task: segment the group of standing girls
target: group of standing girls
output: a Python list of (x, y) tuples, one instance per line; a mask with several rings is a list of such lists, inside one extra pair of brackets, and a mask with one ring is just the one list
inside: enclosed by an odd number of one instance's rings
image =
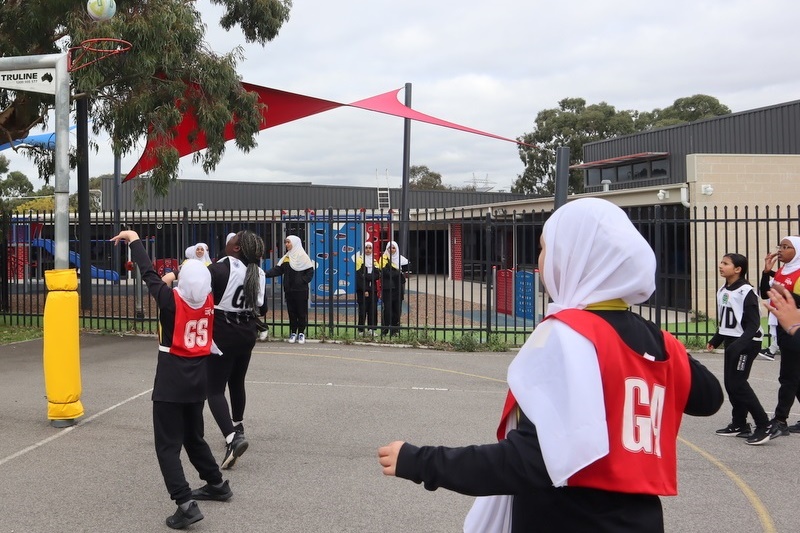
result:
[[(718, 331), (709, 341), (707, 347), (709, 351), (724, 344), (724, 383), (732, 408), (731, 424), (716, 431), (717, 435), (743, 437), (749, 445), (760, 445), (780, 436), (785, 436), (792, 432), (800, 432), (800, 422), (790, 427), (787, 420), (794, 398), (800, 399), (800, 352), (790, 334), (781, 327), (773, 313), (769, 314), (768, 323), (774, 330), (781, 353), (778, 399), (773, 418), (770, 420), (748, 381), (752, 365), (759, 353), (764, 335), (761, 325), (761, 316), (758, 296), (747, 280), (748, 262), (746, 257), (737, 253), (724, 254), (719, 266), (719, 272), (726, 282), (717, 292), (718, 320)], [(800, 245), (800, 237), (789, 236), (782, 239), (776, 252), (767, 254), (759, 286), (760, 297), (767, 299), (771, 288), (776, 286), (792, 295), (796, 303), (800, 303), (800, 256), (795, 252)], [(752, 416), (755, 426), (753, 430), (747, 420), (748, 414)], [(784, 265), (776, 270), (772, 269), (779, 260)], [(766, 303), (767, 311), (774, 308)]]
[(380, 279), (380, 298), (383, 302), (381, 335), (395, 336), (399, 334), (404, 296), (408, 260), (400, 254), (399, 247), (395, 241), (389, 242), (384, 253), (376, 260), (374, 254), (374, 244), (368, 240), (364, 246), (364, 251), (355, 256), (356, 274), (356, 293), (358, 308), (357, 332), (364, 334), (368, 331), (373, 336), (377, 328), (378, 283)]

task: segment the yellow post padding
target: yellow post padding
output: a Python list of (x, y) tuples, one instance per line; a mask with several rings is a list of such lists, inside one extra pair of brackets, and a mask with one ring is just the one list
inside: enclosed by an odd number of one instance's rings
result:
[(48, 420), (72, 420), (85, 414), (80, 400), (81, 388), (79, 335), (79, 302), (77, 274), (76, 269), (45, 270), (45, 281), (48, 291), (44, 309), (43, 356), (46, 395), (48, 403)]

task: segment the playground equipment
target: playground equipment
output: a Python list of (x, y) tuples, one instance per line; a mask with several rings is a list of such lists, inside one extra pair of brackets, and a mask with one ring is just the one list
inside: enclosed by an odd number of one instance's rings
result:
[[(113, 270), (100, 269), (91, 264), (91, 277), (97, 279), (103, 279), (108, 281), (117, 282), (121, 281), (119, 273)], [(38, 238), (31, 241), (31, 247), (38, 247), (43, 249), (54, 256), (55, 253), (55, 244), (53, 240), (49, 239)], [(80, 254), (69, 250), (69, 263), (79, 269), (81, 268), (81, 263)]]

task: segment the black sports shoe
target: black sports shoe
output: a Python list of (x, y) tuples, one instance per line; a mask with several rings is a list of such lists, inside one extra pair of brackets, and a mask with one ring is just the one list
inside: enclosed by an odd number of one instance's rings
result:
[(724, 428), (715, 431), (716, 434), (722, 436), (749, 436), (751, 432), (751, 428), (749, 423), (747, 423), (742, 426), (737, 426), (732, 423)]
[(787, 423), (774, 419), (770, 422), (769, 431), (769, 438), (772, 439), (782, 436), (786, 436), (790, 435)]
[(776, 353), (774, 353), (768, 348), (766, 348), (761, 350), (758, 354), (758, 356), (762, 358), (770, 361), (774, 361)]
[(746, 444), (751, 445), (760, 445), (765, 443), (770, 440), (769, 426), (763, 427), (757, 427), (750, 437), (747, 437)]
[(194, 500), (202, 500), (225, 501), (232, 497), (233, 493), (229, 486), (229, 482), (226, 480), (221, 487), (216, 487), (210, 484), (208, 484), (198, 489), (193, 490), (191, 494)]
[(175, 513), (166, 519), (166, 525), (173, 529), (182, 529), (189, 525), (202, 520), (204, 516), (199, 509), (197, 503), (193, 501), (185, 512), (179, 506)]
[(790, 433), (800, 433), (800, 422), (799, 420), (796, 424), (787, 427)]
[(234, 426), (234, 431), (239, 435), (244, 436), (244, 432), (243, 423), (240, 422)]
[(248, 448), (249, 444), (242, 434), (236, 433), (231, 443), (227, 445), (225, 455), (221, 464), (221, 469), (228, 469), (234, 465), (236, 461)]

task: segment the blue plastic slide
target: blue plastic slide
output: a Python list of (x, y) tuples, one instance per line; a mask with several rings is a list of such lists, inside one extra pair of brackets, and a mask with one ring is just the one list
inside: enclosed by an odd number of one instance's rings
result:
[[(100, 269), (92, 265), (91, 268), (91, 278), (102, 279), (114, 282), (119, 282), (120, 276), (117, 271)], [(31, 246), (38, 247), (43, 249), (52, 255), (54, 255), (55, 246), (53, 240), (40, 238), (31, 240)], [(69, 250), (69, 262), (77, 268), (81, 268), (79, 254)]]

